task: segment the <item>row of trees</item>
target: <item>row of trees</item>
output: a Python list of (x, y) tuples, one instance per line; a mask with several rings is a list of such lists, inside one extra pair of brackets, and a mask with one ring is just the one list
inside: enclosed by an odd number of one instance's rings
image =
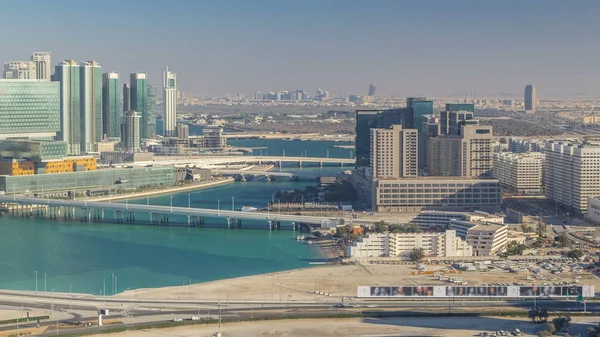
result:
[(374, 224), (373, 231), (376, 233), (384, 233), (388, 232), (393, 233), (419, 233), (423, 232), (418, 225), (414, 224), (388, 224), (384, 221), (380, 221)]

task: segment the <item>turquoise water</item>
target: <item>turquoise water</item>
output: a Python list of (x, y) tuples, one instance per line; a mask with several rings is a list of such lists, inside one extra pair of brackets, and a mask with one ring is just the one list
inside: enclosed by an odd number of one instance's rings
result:
[[(0, 219), (0, 264), (2, 268), (0, 275), (0, 288), (26, 290), (35, 290), (35, 271), (38, 271), (38, 289), (44, 291), (44, 273), (46, 273), (46, 291), (68, 292), (71, 284), (73, 292), (92, 293), (98, 294), (103, 291), (104, 278), (107, 293), (111, 293), (113, 272), (117, 277), (118, 291), (137, 288), (169, 286), (279, 271), (310, 266), (309, 262), (320, 258), (320, 253), (313, 246), (298, 244), (292, 231), (278, 231), (243, 229), (234, 230), (206, 228), (164, 227), (102, 223), (61, 222), (52, 220), (12, 218), (5, 216)], [(217, 200), (221, 199), (221, 207), (231, 209), (231, 197), (235, 198), (236, 208), (243, 205), (261, 206), (267, 203), (275, 192), (281, 189), (292, 189), (314, 184), (310, 182), (268, 182), (253, 181), (244, 183), (238, 182), (211, 188), (173, 194), (173, 205), (186, 207), (188, 203), (188, 192), (192, 207), (217, 208)], [(326, 168), (294, 169), (295, 174), (307, 177), (334, 174), (339, 168), (330, 167)], [(148, 199), (151, 204), (169, 205), (172, 199), (169, 194)], [(267, 225), (259, 223), (243, 223), (246, 227)], [(146, 198), (127, 201), (145, 203)], [(226, 221), (215, 219), (206, 219), (207, 223), (211, 221)]]
[(344, 142), (322, 141), (306, 141), (286, 140), (272, 139), (274, 140), (254, 139), (246, 140), (228, 140), (227, 144), (232, 146), (241, 147), (268, 147), (264, 149), (253, 150), (253, 155), (275, 156), (302, 157), (318, 157), (345, 158), (354, 158), (354, 151), (350, 149), (334, 148), (333, 145), (348, 145)]

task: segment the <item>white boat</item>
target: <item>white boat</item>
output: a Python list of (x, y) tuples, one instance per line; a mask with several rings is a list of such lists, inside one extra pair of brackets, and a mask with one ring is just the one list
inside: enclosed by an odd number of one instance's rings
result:
[(250, 206), (243, 206), (241, 209), (242, 212), (255, 212), (259, 209), (258, 208)]

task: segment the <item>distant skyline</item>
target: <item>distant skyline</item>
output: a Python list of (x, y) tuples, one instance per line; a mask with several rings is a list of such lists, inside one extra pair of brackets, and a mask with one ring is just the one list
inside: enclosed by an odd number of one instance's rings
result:
[(600, 46), (597, 42), (597, 34), (600, 30), (600, 1), (519, 0), (493, 1), (465, 0), (448, 1), (442, 0), (411, 1), (381, 0), (307, 0), (303, 1), (245, 0), (150, 0), (108, 0), (87, 6), (76, 0), (2, 0), (5, 15), (0, 23), (2, 31), (0, 61), (28, 60), (33, 52), (52, 52), (52, 68), (61, 60), (99, 61), (103, 72), (118, 71), (124, 80), (133, 72), (147, 72), (149, 84), (160, 87), (165, 66), (178, 74), (178, 88), (186, 92), (202, 95), (302, 89), (314, 96), (318, 87), (336, 94), (367, 94), (370, 83), (377, 83), (377, 95), (412, 95), (439, 96), (456, 93), (492, 95), (506, 92), (521, 96), (525, 84), (535, 84), (540, 100), (549, 95), (600, 94)]

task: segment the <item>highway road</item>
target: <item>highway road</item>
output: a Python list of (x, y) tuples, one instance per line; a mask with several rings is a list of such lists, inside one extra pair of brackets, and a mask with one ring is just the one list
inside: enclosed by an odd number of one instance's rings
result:
[[(340, 299), (330, 298), (330, 302), (247, 302), (233, 301), (227, 302), (204, 301), (144, 300), (94, 296), (79, 294), (52, 294), (41, 292), (0, 291), (0, 307), (19, 309), (55, 310), (53, 316), (56, 317), (58, 311), (68, 314), (72, 317), (59, 319), (59, 329), (71, 333), (98, 331), (103, 328), (98, 326), (65, 328), (65, 322), (97, 322), (97, 316), (93, 315), (100, 308), (108, 308), (112, 314), (107, 318), (115, 318), (129, 325), (134, 324), (160, 323), (172, 320), (173, 316), (188, 319), (193, 316), (216, 318), (220, 309), (221, 313), (225, 320), (237, 320), (253, 318), (284, 318), (288, 315), (309, 317), (335, 315), (342, 313), (360, 313), (367, 315), (377, 312), (386, 311), (396, 316), (407, 315), (416, 312), (458, 312), (463, 313), (480, 311), (484, 308), (527, 309), (536, 306), (546, 308), (551, 311), (581, 311), (582, 307), (573, 300), (538, 299), (534, 300), (435, 300), (364, 300), (354, 299), (346, 300), (347, 306), (343, 308), (333, 307)], [(588, 312), (597, 312), (600, 308), (594, 300), (586, 304)], [(54, 319), (40, 322), (40, 326), (55, 326), (58, 322)], [(0, 331), (16, 330), (16, 324), (0, 326)], [(18, 324), (21, 329), (36, 327), (36, 322)], [(56, 331), (50, 328), (49, 333), (40, 335), (56, 335)], [(110, 327), (126, 326), (124, 324), (111, 324)], [(358, 303), (358, 308), (351, 307)]]

